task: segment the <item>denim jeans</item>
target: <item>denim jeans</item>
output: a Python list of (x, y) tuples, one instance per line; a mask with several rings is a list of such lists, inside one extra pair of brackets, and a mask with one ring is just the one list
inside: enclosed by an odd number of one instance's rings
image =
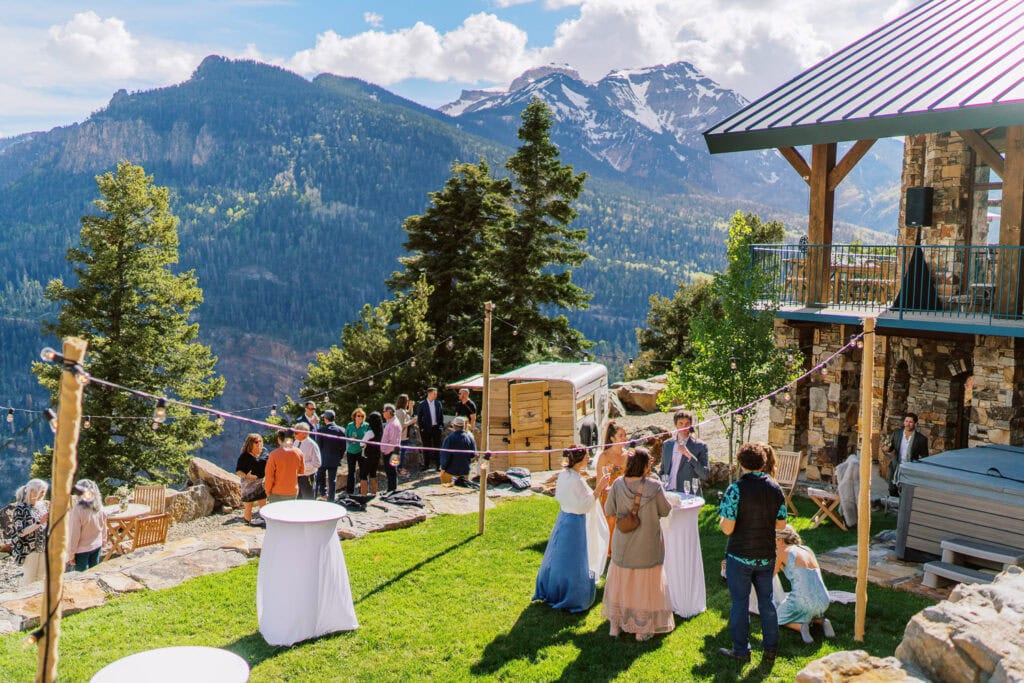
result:
[(774, 568), (774, 563), (764, 567), (754, 567), (727, 556), (726, 561), (726, 578), (731, 600), (729, 627), (735, 653), (749, 653), (750, 648), (749, 641), (750, 620), (749, 611), (749, 597), (752, 584), (757, 595), (762, 631), (762, 650), (774, 650), (778, 647), (779, 629), (776, 608), (772, 599)]
[(85, 571), (90, 568), (96, 566), (100, 560), (100, 555), (101, 547), (93, 550), (74, 554), (74, 558), (75, 570), (81, 572)]

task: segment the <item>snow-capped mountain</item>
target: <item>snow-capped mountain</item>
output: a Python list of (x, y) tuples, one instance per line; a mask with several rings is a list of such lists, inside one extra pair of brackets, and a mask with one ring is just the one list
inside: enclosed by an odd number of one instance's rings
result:
[[(440, 109), (457, 120), (464, 129), (514, 145), (520, 113), (533, 96), (547, 102), (555, 118), (551, 136), (559, 146), (565, 160), (593, 174), (617, 179), (657, 192), (702, 193), (741, 198), (803, 212), (807, 205), (807, 187), (775, 150), (710, 156), (700, 134), (747, 103), (739, 93), (724, 87), (686, 62), (615, 71), (596, 82), (586, 82), (568, 66), (548, 66), (526, 72), (506, 91), (465, 91), (458, 100)], [(890, 194), (891, 211), (872, 207), (870, 216), (859, 215), (860, 207), (852, 207), (845, 219), (865, 225), (894, 225), (896, 206)], [(889, 176), (891, 164), (882, 159), (886, 177), (877, 182), (898, 185), (899, 175)], [(877, 194), (875, 187), (861, 188), (855, 194), (861, 198)], [(893, 149), (897, 165), (900, 150)], [(862, 164), (877, 163), (868, 157)]]

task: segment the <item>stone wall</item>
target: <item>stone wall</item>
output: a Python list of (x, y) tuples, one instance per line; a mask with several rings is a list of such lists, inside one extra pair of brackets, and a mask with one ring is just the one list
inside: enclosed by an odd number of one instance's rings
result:
[[(785, 394), (778, 395), (771, 400), (769, 415), (769, 443), (778, 449), (792, 451), (803, 451), (807, 448), (808, 385), (805, 381), (789, 392), (788, 401)], [(784, 321), (776, 319), (774, 325), (775, 342), (778, 348), (793, 348), (800, 349), (811, 346), (813, 338), (813, 331), (807, 328), (790, 326)]]
[(974, 376), (970, 405), (970, 429), (969, 442), (971, 446), (989, 443), (1013, 445), (1024, 445), (1024, 393), (1021, 389), (1024, 384), (1024, 340), (992, 336), (979, 336), (974, 346), (973, 361)]

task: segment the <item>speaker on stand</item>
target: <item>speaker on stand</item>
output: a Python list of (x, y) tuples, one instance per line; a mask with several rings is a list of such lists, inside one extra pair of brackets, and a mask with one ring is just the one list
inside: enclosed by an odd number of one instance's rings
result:
[(909, 227), (917, 227), (932, 226), (933, 187), (910, 187), (906, 190), (905, 213), (905, 225)]

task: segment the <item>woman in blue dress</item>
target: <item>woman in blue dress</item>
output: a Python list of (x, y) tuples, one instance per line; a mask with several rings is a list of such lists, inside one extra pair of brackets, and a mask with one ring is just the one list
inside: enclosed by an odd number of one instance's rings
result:
[(783, 570), (792, 587), (777, 610), (779, 625), (798, 631), (805, 643), (813, 643), (809, 628), (811, 623), (821, 624), (825, 638), (834, 638), (835, 634), (830, 621), (823, 616), (831, 602), (814, 552), (803, 544), (800, 535), (788, 524), (784, 529), (776, 532), (776, 545), (777, 549), (776, 572)]
[(593, 604), (596, 594), (596, 581), (603, 573), (606, 560), (609, 534), (608, 526), (597, 500), (608, 484), (609, 477), (606, 473), (597, 481), (596, 490), (591, 490), (586, 481), (589, 450), (580, 445), (564, 450), (564, 468), (558, 479), (555, 496), (561, 508), (547, 545), (536, 581), (534, 600), (543, 600), (554, 608), (577, 612), (585, 611)]

